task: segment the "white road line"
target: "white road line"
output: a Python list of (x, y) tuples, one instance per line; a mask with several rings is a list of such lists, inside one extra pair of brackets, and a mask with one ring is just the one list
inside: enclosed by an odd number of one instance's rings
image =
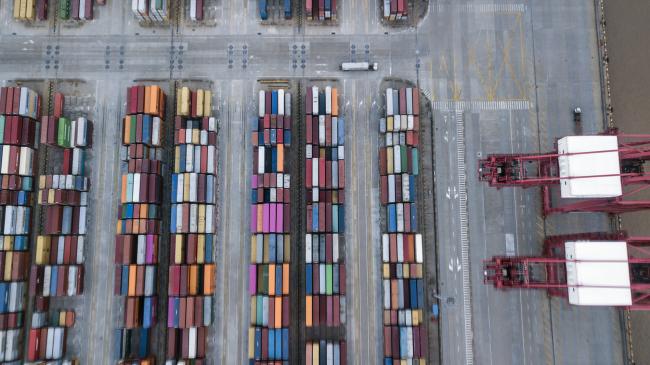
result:
[(467, 204), (466, 172), (465, 159), (465, 151), (464, 128), (462, 110), (456, 110), (455, 115), (457, 131), (456, 137), (458, 174), (460, 234), (462, 278), (465, 345), (465, 365), (472, 365), (474, 361), (472, 344), (473, 340), (471, 301), (471, 295), (469, 271), (469, 254)]

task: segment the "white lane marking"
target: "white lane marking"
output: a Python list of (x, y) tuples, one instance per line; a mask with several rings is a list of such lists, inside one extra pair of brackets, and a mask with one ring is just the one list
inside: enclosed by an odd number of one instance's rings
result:
[(458, 175), (460, 232), (462, 279), (463, 301), (464, 324), (465, 338), (465, 365), (471, 365), (474, 363), (473, 350), (472, 346), (473, 340), (471, 301), (471, 295), (469, 271), (469, 254), (467, 204), (466, 172), (465, 157), (465, 151), (464, 128), (463, 115), (461, 110), (456, 110), (455, 115), (457, 131), (456, 133), (457, 155)]

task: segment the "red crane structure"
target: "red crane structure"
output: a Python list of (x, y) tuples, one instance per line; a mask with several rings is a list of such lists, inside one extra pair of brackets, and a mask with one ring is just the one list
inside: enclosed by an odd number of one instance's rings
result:
[(516, 256), (500, 256), (484, 262), (484, 283), (493, 285), (499, 289), (513, 289), (518, 288), (546, 290), (550, 296), (563, 297), (567, 298), (570, 304), (582, 306), (612, 306), (635, 310), (650, 310), (650, 237), (628, 237), (624, 231), (615, 233), (587, 233), (549, 237), (545, 240), (543, 255), (538, 257)]
[[(493, 154), (479, 161), (479, 180), (488, 182), (491, 187), (542, 187), (543, 214), (581, 211), (593, 212), (621, 213), (646, 209), (650, 209), (650, 200), (642, 199), (634, 199), (634, 195), (650, 187), (650, 175), (645, 172), (643, 164), (650, 159), (650, 135), (620, 134), (617, 129), (610, 129), (601, 135), (589, 136), (568, 136), (558, 140), (556, 151), (544, 154)], [(551, 189), (552, 185), (560, 185), (562, 198), (577, 198), (579, 201), (555, 207), (551, 205)]]

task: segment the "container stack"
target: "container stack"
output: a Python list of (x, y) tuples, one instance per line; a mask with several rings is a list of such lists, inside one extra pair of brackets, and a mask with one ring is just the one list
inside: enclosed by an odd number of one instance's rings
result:
[(216, 238), (216, 186), (217, 160), (216, 151), (217, 131), (216, 120), (211, 115), (211, 91), (200, 89), (192, 92), (187, 86), (176, 91), (176, 115), (174, 123), (174, 160), (171, 187), (171, 209), (167, 331), (167, 365), (182, 364), (190, 360), (197, 365), (206, 363), (206, 341), (207, 329), (212, 323), (212, 301), (214, 293), (216, 268), (213, 257)]
[[(306, 327), (339, 327), (345, 324), (345, 302), (346, 273), (344, 259), (345, 246), (344, 241), (345, 219), (344, 209), (345, 167), (344, 151), (345, 139), (345, 125), (343, 117), (339, 115), (338, 98), (338, 89), (327, 86), (322, 89), (314, 86), (307, 88), (305, 103), (306, 156), (305, 167), (305, 189), (307, 205), (306, 213), (305, 262), (305, 299)], [(345, 342), (342, 338), (340, 343), (336, 342), (336, 348), (345, 348)], [(311, 348), (320, 346), (317, 341)]]
[(424, 364), (427, 350), (426, 329), (423, 324), (424, 292), (423, 269), (423, 248), (422, 235), (418, 234), (417, 199), (417, 178), (419, 174), (418, 149), (419, 111), (419, 90), (415, 88), (387, 89), (386, 90), (386, 117), (380, 120), (380, 131), (385, 138), (385, 146), (380, 148), (380, 190), (381, 204), (385, 207), (386, 231), (382, 235), (382, 274), (384, 306), (383, 318), (384, 328), (384, 364), (397, 364), (406, 360), (413, 363)]
[[(269, 8), (274, 6), (270, 4), (271, 0), (258, 0), (260, 18), (263, 20), (268, 20), (269, 16)], [(279, 0), (278, 6), (282, 6), (282, 13), (285, 19), (292, 19), (292, 0)]]
[(307, 365), (346, 364), (346, 347), (345, 342), (339, 342), (322, 340), (320, 341), (309, 341), (306, 343), (305, 354), (305, 364)]
[(156, 321), (158, 300), (156, 278), (162, 228), (161, 224), (162, 184), (162, 155), (161, 140), (166, 96), (159, 86), (148, 86), (140, 85), (127, 88), (127, 114), (122, 123), (122, 154), (125, 164), (120, 181), (121, 190), (115, 244), (115, 295), (124, 297), (123, 320), (115, 338), (117, 359), (146, 359), (150, 354), (149, 344), (152, 329)]
[(395, 21), (404, 20), (408, 19), (408, 0), (383, 0), (383, 15), (384, 19), (391, 21)]
[(25, 300), (27, 296), (30, 255), (30, 241), (34, 179), (38, 141), (39, 125), (37, 117), (40, 113), (41, 99), (37, 93), (25, 87), (1, 87), (0, 92), (0, 230), (0, 339), (0, 362), (7, 362), (21, 359), (23, 342), (24, 312), (26, 308)]
[(58, 0), (58, 9), (59, 19), (63, 20), (67, 20), (71, 19), (76, 20), (93, 20), (93, 4), (94, 0)]
[(190, 0), (190, 19), (193, 21), (202, 21), (204, 18), (204, 0)]
[[(31, 328), (28, 361), (61, 360), (65, 353), (65, 328), (59, 327), (45, 328), (43, 317), (48, 317), (50, 299), (58, 297), (68, 297), (82, 295), (84, 284), (84, 250), (85, 242), (89, 183), (88, 178), (84, 176), (85, 148), (90, 147), (89, 129), (92, 123), (83, 117), (71, 121), (63, 116), (65, 97), (60, 93), (54, 93), (54, 115), (41, 117), (40, 134), (40, 143), (52, 147), (52, 153), (59, 153), (63, 158), (63, 162), (56, 165), (56, 174), (39, 175), (37, 203), (41, 206), (43, 220), (40, 233), (37, 237), (35, 257), (31, 270), (29, 293), (35, 298)], [(44, 344), (43, 339), (55, 345), (55, 350), (44, 354), (35, 350), (50, 343)], [(57, 312), (50, 315), (56, 317), (61, 313)], [(40, 332), (40, 338), (33, 332)], [(54, 336), (52, 341), (47, 336)]]
[(75, 315), (74, 311), (58, 310), (48, 314), (44, 312), (33, 312), (32, 317), (31, 328), (29, 332), (27, 351), (27, 361), (40, 361), (37, 363), (45, 363), (46, 361), (57, 360), (62, 364), (71, 363), (76, 360), (60, 360), (65, 354), (68, 329), (74, 325), (75, 321)]
[(131, 0), (131, 6), (132, 12), (139, 21), (162, 23), (167, 21), (169, 17), (169, 4), (170, 0)]
[(305, 12), (307, 16), (308, 20), (324, 21), (329, 20), (336, 20), (337, 12), (337, 0), (305, 0)]
[(37, 6), (37, 2), (42, 3), (47, 1), (41, 0), (13, 0), (13, 18), (17, 20), (24, 21), (32, 21), (36, 19), (36, 15), (37, 11), (36, 6)]
[(289, 273), (291, 242), (290, 177), (285, 159), (285, 147), (289, 146), (291, 138), (291, 95), (283, 89), (259, 92), (259, 117), (252, 122), (253, 161), (251, 219), (251, 263), (249, 267), (249, 293), (251, 297), (251, 326), (249, 330), (249, 358), (251, 364), (269, 364), (286, 363), (289, 359), (289, 336), (290, 314), (289, 289), (290, 278)]

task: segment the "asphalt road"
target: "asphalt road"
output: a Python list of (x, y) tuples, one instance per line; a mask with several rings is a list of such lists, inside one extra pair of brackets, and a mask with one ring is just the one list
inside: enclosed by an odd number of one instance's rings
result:
[[(571, 133), (570, 110), (577, 105), (583, 108), (586, 132), (597, 132), (602, 126), (593, 0), (554, 0), (487, 3), (482, 1), (431, 1), (428, 14), (418, 28), (387, 29), (373, 12), (379, 0), (341, 1), (338, 25), (264, 27), (254, 19), (255, 1), (249, 0), (241, 7), (227, 1), (212, 1), (210, 11), (219, 17), (213, 25), (195, 26), (183, 22), (163, 28), (138, 26), (123, 2), (115, 1), (97, 11), (98, 20), (81, 26), (57, 23), (47, 27), (25, 27), (14, 24), (5, 5), (0, 13), (0, 80), (82, 79), (97, 86), (98, 130), (104, 135), (96, 142), (98, 175), (92, 177), (97, 196), (92, 230), (97, 238), (87, 294), (91, 303), (85, 330), (89, 364), (109, 364), (111, 324), (118, 310), (110, 290), (113, 277), (103, 278), (111, 272), (113, 223), (116, 212), (117, 174), (117, 126), (122, 112), (123, 90), (134, 81), (209, 80), (220, 97), (220, 197), (216, 323), (211, 344), (216, 364), (240, 363), (247, 347), (248, 303), (244, 271), (248, 262), (248, 173), (250, 166), (246, 122), (253, 109), (258, 79), (305, 78), (336, 79), (343, 82), (348, 129), (349, 192), (348, 201), (347, 263), (351, 271), (348, 326), (349, 356), (352, 364), (378, 363), (381, 335), (378, 250), (373, 251), (373, 242), (378, 242), (379, 213), (376, 164), (377, 133), (375, 127), (380, 80), (387, 78), (415, 81), (432, 100), (434, 115), (435, 183), (439, 294), (447, 299), (441, 309), (441, 357), (444, 364), (614, 364), (622, 362), (621, 337), (616, 312), (608, 309), (576, 309), (538, 292), (500, 293), (482, 284), (481, 260), (495, 254), (538, 254), (544, 234), (601, 230), (609, 223), (603, 216), (588, 214), (542, 220), (537, 191), (492, 190), (476, 181), (476, 159), (490, 152), (538, 151), (550, 149), (556, 137)], [(341, 61), (368, 58), (381, 64), (376, 73), (343, 73), (337, 69)], [(433, 236), (434, 221), (426, 226)]]

